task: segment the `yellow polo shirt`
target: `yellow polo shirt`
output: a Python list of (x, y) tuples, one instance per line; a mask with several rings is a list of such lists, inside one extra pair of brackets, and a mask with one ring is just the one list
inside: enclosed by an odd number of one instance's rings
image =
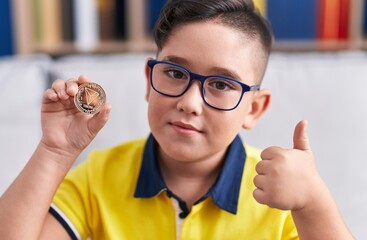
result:
[(88, 160), (82, 163), (68, 174), (55, 195), (50, 211), (60, 222), (65, 228), (73, 239), (120, 239), (137, 240), (141, 239), (160, 240), (169, 240), (180, 239), (184, 240), (205, 239), (231, 240), (238, 239), (298, 239), (297, 232), (290, 212), (270, 208), (255, 201), (252, 195), (254, 188), (253, 179), (256, 174), (255, 167), (260, 158), (260, 152), (256, 149), (247, 145), (243, 145), (238, 135), (229, 148), (222, 171), (217, 181), (210, 191), (192, 207), (191, 212), (187, 212), (182, 205), (183, 201), (168, 189), (160, 175), (155, 155), (156, 142), (151, 134), (148, 139), (132, 141), (107, 150), (93, 152)]

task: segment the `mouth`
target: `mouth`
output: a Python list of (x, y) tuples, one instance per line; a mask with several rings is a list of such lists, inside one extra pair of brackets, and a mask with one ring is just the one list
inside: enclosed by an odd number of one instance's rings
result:
[(174, 122), (171, 122), (171, 124), (175, 129), (181, 133), (187, 133), (185, 134), (189, 133), (200, 132), (198, 133), (202, 132), (194, 126), (190, 124), (185, 123), (178, 121)]

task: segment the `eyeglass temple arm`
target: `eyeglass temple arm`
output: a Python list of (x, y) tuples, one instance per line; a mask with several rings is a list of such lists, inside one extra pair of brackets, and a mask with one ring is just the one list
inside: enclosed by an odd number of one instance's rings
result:
[(250, 86), (250, 91), (253, 91), (260, 90), (260, 85), (253, 85), (255, 86)]

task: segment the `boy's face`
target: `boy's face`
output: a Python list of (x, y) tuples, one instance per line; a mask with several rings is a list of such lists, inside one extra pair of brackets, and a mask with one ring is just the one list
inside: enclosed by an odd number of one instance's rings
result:
[[(179, 97), (168, 97), (160, 94), (152, 89), (149, 80), (150, 67), (146, 67), (147, 83), (148, 118), (151, 130), (159, 145), (159, 151), (162, 156), (182, 162), (200, 161), (216, 157), (223, 157), (227, 148), (241, 128), (251, 129), (268, 106), (271, 94), (265, 90), (246, 92), (237, 108), (231, 111), (222, 111), (207, 106), (202, 99), (200, 82), (194, 81), (185, 94)], [(257, 44), (245, 39), (240, 32), (224, 25), (212, 22), (188, 23), (175, 28), (157, 57), (157, 60), (175, 63), (195, 73), (203, 75), (216, 75), (233, 78), (250, 86), (259, 84), (256, 79), (256, 69), (254, 58), (260, 49)]]

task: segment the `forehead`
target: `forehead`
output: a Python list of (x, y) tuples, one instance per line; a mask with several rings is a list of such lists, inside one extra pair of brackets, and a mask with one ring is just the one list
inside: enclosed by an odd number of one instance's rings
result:
[(162, 49), (158, 54), (158, 59), (162, 60), (172, 56), (184, 59), (185, 66), (192, 71), (205, 75), (218, 74), (212, 69), (225, 69), (239, 76), (238, 80), (248, 84), (253, 84), (256, 82), (255, 77), (255, 60), (257, 47), (257, 43), (248, 39), (242, 32), (228, 26), (212, 21), (197, 22), (180, 25), (173, 29)]

